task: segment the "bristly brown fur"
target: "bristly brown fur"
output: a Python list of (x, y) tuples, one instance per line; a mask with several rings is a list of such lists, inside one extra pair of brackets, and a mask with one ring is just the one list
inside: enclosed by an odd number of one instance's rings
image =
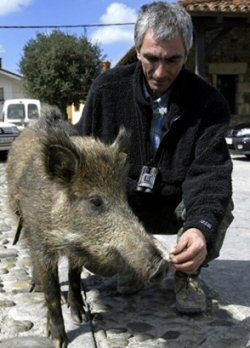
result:
[(80, 276), (82, 266), (103, 275), (120, 274), (119, 290), (126, 293), (137, 291), (145, 281), (158, 280), (160, 274), (165, 272), (167, 265), (160, 252), (128, 206), (125, 189), (127, 168), (126, 153), (126, 138), (125, 129), (121, 131), (114, 144), (108, 146), (93, 138), (78, 136), (71, 125), (60, 119), (57, 114), (50, 113), (30, 127), (25, 129), (13, 144), (8, 156), (7, 173), (9, 203), (13, 212), (21, 209), (23, 221), (23, 234), (29, 246), (33, 264), (33, 276), (36, 286), (41, 286), (44, 292), (48, 311), (48, 324), (52, 339), (61, 346), (67, 347), (67, 341), (60, 304), (60, 286), (58, 276), (58, 257), (63, 254), (69, 258), (69, 290), (68, 299), (74, 321), (81, 322), (85, 316), (80, 287), (81, 281)]

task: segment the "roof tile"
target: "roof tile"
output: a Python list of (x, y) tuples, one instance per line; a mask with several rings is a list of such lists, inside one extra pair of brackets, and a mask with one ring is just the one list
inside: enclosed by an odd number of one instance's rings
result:
[(250, 12), (250, 0), (207, 0), (209, 1), (203, 0), (183, 0), (178, 2), (185, 7), (188, 11), (192, 12), (196, 11), (207, 12), (229, 12), (242, 13)]

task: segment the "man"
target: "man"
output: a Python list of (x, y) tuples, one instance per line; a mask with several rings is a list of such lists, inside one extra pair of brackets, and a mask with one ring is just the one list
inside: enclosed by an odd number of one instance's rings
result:
[(206, 297), (198, 281), (198, 276), (201, 266), (218, 256), (227, 229), (232, 220), (230, 200), (232, 192), (231, 185), (231, 177), (232, 165), (224, 137), (230, 117), (227, 103), (219, 92), (199, 77), (183, 68), (192, 44), (192, 21), (186, 10), (178, 5), (160, 1), (142, 6), (135, 27), (135, 45), (139, 62), (126, 66), (114, 68), (98, 77), (92, 86), (81, 119), (77, 125), (78, 130), (85, 135), (91, 134), (109, 143), (113, 141), (122, 125), (131, 133), (131, 142), (129, 154), (130, 169), (128, 177), (127, 189), (128, 199), (133, 210), (150, 233), (178, 233), (177, 245), (170, 255), (175, 272), (175, 285), (177, 309), (184, 313), (195, 313), (204, 311), (206, 307)]

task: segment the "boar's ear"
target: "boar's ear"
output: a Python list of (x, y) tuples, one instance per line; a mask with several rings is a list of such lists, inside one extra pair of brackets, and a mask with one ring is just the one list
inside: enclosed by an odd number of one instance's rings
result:
[(78, 168), (78, 160), (74, 153), (71, 149), (63, 147), (60, 145), (51, 145), (49, 149), (48, 168), (52, 176), (64, 180), (62, 181), (70, 182), (74, 176)]
[(130, 133), (126, 130), (124, 126), (121, 126), (119, 130), (119, 132), (114, 142), (114, 143), (110, 146), (115, 147), (121, 152), (125, 152), (124, 153), (128, 154), (129, 150), (130, 138)]
[(57, 138), (50, 135), (48, 142), (44, 144), (44, 155), (45, 167), (48, 175), (53, 179), (59, 179), (59, 181), (68, 183), (73, 179), (80, 165), (80, 156), (78, 153), (77, 149), (67, 136), (65, 133), (63, 137), (59, 137)]

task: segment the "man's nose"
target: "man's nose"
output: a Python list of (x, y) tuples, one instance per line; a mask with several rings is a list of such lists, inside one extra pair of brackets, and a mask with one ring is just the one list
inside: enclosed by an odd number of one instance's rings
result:
[(158, 62), (155, 68), (154, 75), (155, 78), (162, 79), (166, 77), (167, 73), (167, 64), (164, 62)]

